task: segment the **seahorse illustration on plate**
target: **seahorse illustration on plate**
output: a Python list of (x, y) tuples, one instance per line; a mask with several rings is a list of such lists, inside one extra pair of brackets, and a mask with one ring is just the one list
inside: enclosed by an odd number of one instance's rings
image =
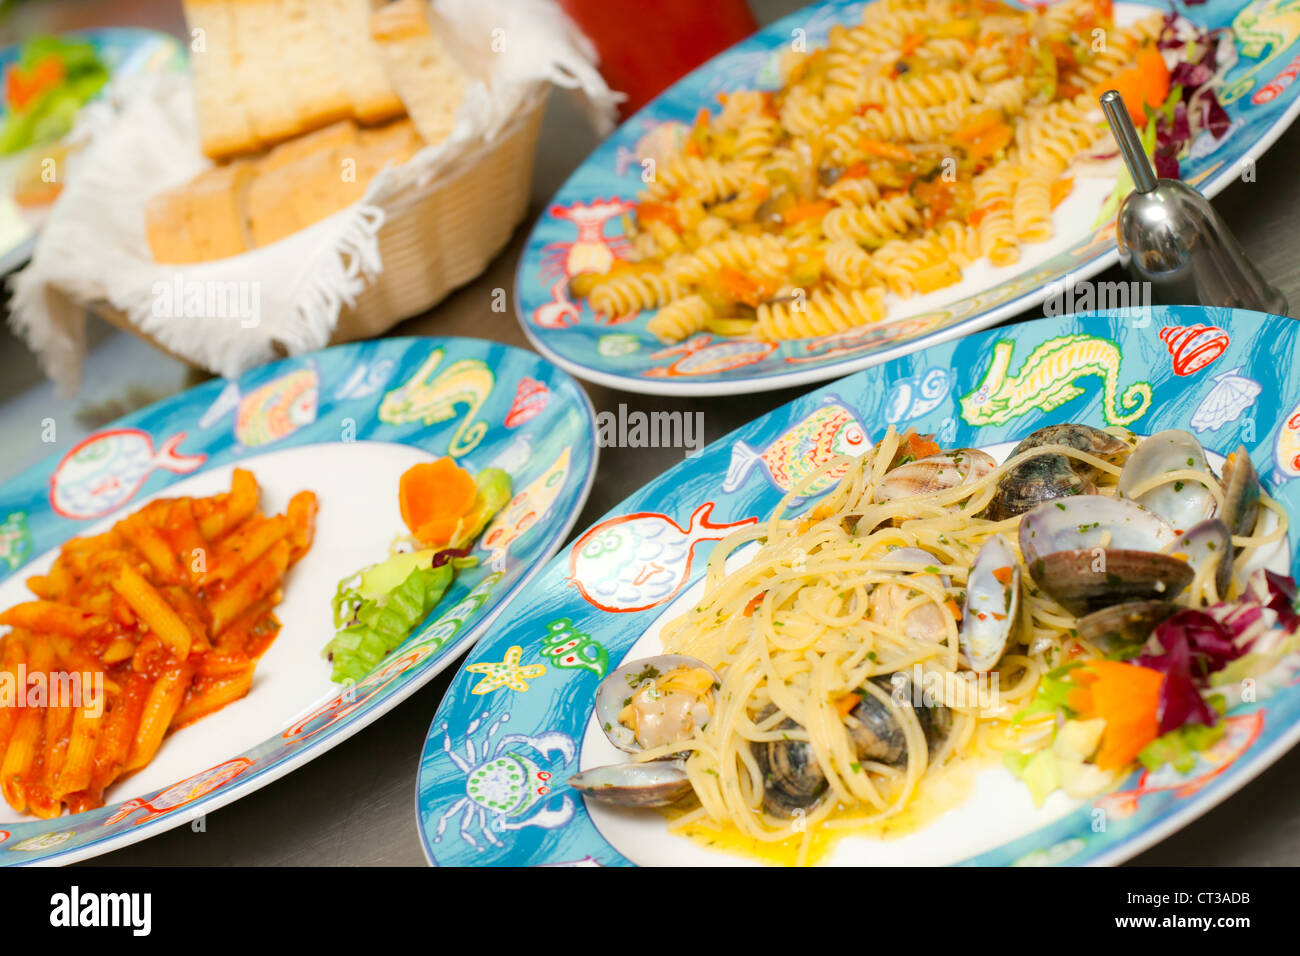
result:
[(146, 810), (145, 814), (132, 821), (132, 827), (185, 806), (216, 790), (248, 769), (255, 761), (245, 757), (238, 757), (196, 774), (177, 783), (149, 799), (137, 798), (126, 801), (104, 822), (105, 827), (125, 820), (138, 810)]
[(200, 428), (211, 428), (234, 410), (235, 414), (234, 435), (244, 448), (254, 448), (273, 443), (315, 422), (318, 410), (319, 394), (319, 378), (314, 363), (309, 363), (272, 380), (243, 396), (237, 382), (229, 382), (199, 421)]
[(1010, 375), (1009, 369), (1015, 346), (1013, 340), (999, 340), (994, 347), (991, 362), (979, 386), (960, 400), (961, 415), (968, 424), (979, 426), (1002, 425), (1035, 409), (1048, 412), (1083, 394), (1084, 389), (1075, 385), (1077, 378), (1093, 375), (1103, 378), (1104, 388), (1101, 404), (1102, 413), (1108, 425), (1128, 425), (1145, 415), (1151, 406), (1152, 390), (1147, 381), (1132, 382), (1120, 391), (1119, 380), (1122, 352), (1116, 343), (1106, 338), (1085, 334), (1070, 334), (1049, 339), (1035, 348), (1026, 359), (1018, 372)]
[(184, 455), (176, 451), (187, 435), (183, 431), (169, 436), (157, 450), (149, 433), (133, 428), (121, 428), (100, 433), (83, 441), (70, 450), (57, 467), (51, 479), (50, 501), (55, 512), (64, 518), (91, 519), (106, 515), (133, 498), (153, 471), (160, 468), (179, 474), (192, 472), (206, 460), (206, 454)]
[(438, 818), (432, 842), (441, 843), (452, 823), (459, 820), (458, 835), (468, 845), (481, 852), (486, 849), (479, 840), (500, 848), (505, 845), (498, 835), (532, 827), (550, 830), (566, 825), (577, 811), (573, 800), (566, 793), (555, 806), (551, 782), (555, 772), (573, 764), (578, 753), (574, 739), (559, 731), (545, 732), (535, 735), (509, 734), (493, 739), (510, 717), (507, 712), (490, 723), (480, 741), (474, 737), (489, 715), (485, 713), (468, 723), (461, 751), (454, 749), (447, 722), (442, 723), (444, 753), (464, 777), (464, 795), (452, 803)]
[(1259, 61), (1220, 92), (1219, 99), (1225, 105), (1235, 101), (1252, 89), (1259, 73), (1273, 60), (1292, 45), (1300, 34), (1300, 0), (1254, 0), (1237, 13), (1232, 22), (1232, 36), (1242, 56)]
[(753, 517), (726, 524), (714, 524), (709, 519), (715, 503), (707, 502), (695, 509), (685, 529), (665, 514), (644, 512), (610, 518), (590, 529), (572, 546), (570, 558), (570, 578), (586, 601), (602, 610), (615, 613), (644, 611), (669, 601), (679, 592), (689, 578), (695, 546), (700, 542), (721, 540), (737, 528), (754, 524), (757, 519)]
[[(721, 489), (728, 494), (742, 487), (754, 469), (761, 467), (770, 482), (784, 493), (790, 492), (818, 468), (836, 456), (859, 456), (871, 446), (866, 431), (856, 413), (834, 396), (760, 451), (740, 440), (734, 443), (727, 473)], [(837, 466), (806, 489), (807, 495), (815, 495), (834, 485), (845, 474), (843, 468)]]
[(430, 380), (445, 355), (445, 351), (439, 348), (432, 351), (417, 371), (403, 385), (386, 393), (377, 415), (383, 423), (402, 426), (419, 420), (428, 426), (455, 418), (458, 405), (465, 405), (467, 409), (448, 446), (448, 456), (460, 457), (475, 449), (488, 430), (488, 422), (475, 419), (495, 386), (495, 375), (483, 360), (475, 359), (457, 359)]

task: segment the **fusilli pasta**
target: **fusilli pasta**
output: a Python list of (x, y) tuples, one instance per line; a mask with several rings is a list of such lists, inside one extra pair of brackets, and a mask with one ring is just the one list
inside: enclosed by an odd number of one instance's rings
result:
[(1022, 245), (1051, 239), (1053, 208), (1071, 189), (1070, 165), (1104, 132), (1095, 87), (1159, 53), (1163, 19), (1158, 12), (1127, 28), (1115, 27), (1106, 0), (1068, 0), (1043, 9), (1020, 10), (991, 0), (874, 0), (865, 6), (860, 24), (833, 26), (824, 49), (782, 52), (777, 91), (742, 90), (720, 96), (721, 108), (673, 132), (630, 219), (630, 258), (606, 274), (575, 277), (572, 291), (610, 318), (658, 308), (648, 327), (661, 341), (676, 342), (701, 332), (751, 335), (770, 340), (834, 334), (885, 318), (887, 298), (927, 294), (961, 281), (962, 271), (981, 258), (1002, 267), (1019, 261)]

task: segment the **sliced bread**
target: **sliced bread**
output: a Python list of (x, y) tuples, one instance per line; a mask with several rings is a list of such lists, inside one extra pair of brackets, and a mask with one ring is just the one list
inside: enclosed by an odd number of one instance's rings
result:
[(433, 146), (445, 139), (452, 131), (467, 85), (467, 74), (451, 52), (427, 0), (398, 0), (376, 10), (371, 19), (371, 34), (379, 44), (390, 79), (425, 142)]
[(229, 0), (184, 0), (184, 13), (191, 32), (191, 60), (201, 149), (209, 158), (220, 159), (258, 149), (260, 144), (241, 98), (237, 95), (234, 80), (239, 59)]

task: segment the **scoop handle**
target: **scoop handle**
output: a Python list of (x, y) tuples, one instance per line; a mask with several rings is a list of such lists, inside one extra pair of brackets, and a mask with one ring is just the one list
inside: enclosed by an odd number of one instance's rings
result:
[(1103, 111), (1138, 193), (1146, 193), (1155, 188), (1157, 180), (1128, 111), (1119, 92), (1115, 90), (1109, 90), (1102, 95), (1100, 100)]

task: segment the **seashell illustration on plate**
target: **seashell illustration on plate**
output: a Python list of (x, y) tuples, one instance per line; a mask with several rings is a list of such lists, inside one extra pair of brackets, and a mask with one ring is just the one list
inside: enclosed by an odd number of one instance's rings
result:
[(1263, 387), (1255, 380), (1240, 374), (1241, 366), (1213, 377), (1214, 385), (1194, 410), (1190, 423), (1196, 432), (1215, 431), (1224, 425), (1236, 421), (1246, 409), (1253, 406)]
[(1159, 337), (1165, 344), (1172, 357), (1173, 370), (1177, 376), (1189, 376), (1207, 366), (1221, 356), (1230, 344), (1230, 337), (1224, 330), (1216, 326), (1207, 326), (1199, 323), (1191, 326), (1172, 326), (1161, 328)]
[(518, 383), (513, 403), (503, 422), (506, 428), (516, 428), (533, 419), (544, 410), (548, 402), (550, 393), (546, 385), (528, 376), (524, 376)]

